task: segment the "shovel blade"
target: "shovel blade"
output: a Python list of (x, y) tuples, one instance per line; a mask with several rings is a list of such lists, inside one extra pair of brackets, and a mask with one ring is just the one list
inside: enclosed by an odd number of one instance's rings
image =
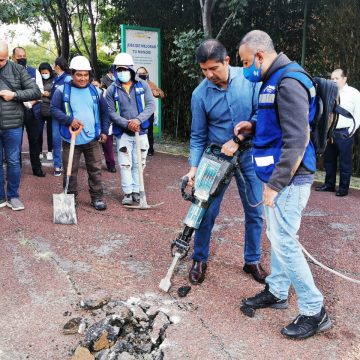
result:
[(53, 194), (53, 222), (56, 224), (77, 224), (77, 218), (75, 208), (75, 201), (74, 194), (67, 194), (61, 193), (63, 194)]

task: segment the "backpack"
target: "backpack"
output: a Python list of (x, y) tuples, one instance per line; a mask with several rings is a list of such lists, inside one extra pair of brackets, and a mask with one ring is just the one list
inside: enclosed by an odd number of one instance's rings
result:
[(350, 138), (355, 130), (355, 120), (351, 113), (346, 110), (339, 105), (340, 101), (338, 86), (331, 80), (319, 77), (312, 77), (304, 70), (297, 68), (289, 68), (284, 72), (279, 80), (278, 87), (282, 79), (291, 76), (285, 76), (291, 72), (300, 72), (309, 77), (312, 81), (316, 90), (316, 111), (315, 116), (311, 124), (311, 128), (310, 137), (315, 149), (317, 155), (322, 155), (325, 151), (328, 141), (332, 141), (334, 131), (338, 121), (339, 115), (352, 119), (354, 124), (353, 130), (349, 135)]

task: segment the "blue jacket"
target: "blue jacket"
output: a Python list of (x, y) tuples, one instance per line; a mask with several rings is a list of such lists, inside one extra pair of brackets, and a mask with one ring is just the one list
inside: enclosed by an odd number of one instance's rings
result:
[[(260, 90), (259, 100), (258, 115), (255, 135), (253, 143), (253, 149), (254, 165), (257, 176), (264, 182), (268, 182), (282, 154), (284, 145), (282, 128), (280, 124), (279, 115), (276, 100), (279, 82), (283, 75), (287, 78), (295, 79), (301, 83), (308, 93), (309, 99), (308, 124), (311, 127), (316, 111), (316, 102), (315, 98), (316, 94), (314, 85), (311, 79), (303, 73), (297, 72), (287, 72), (291, 69), (302, 69), (297, 63), (290, 63), (279, 68), (270, 75), (264, 82)], [(310, 140), (307, 146), (306, 146), (302, 161), (302, 165), (311, 172), (315, 172), (316, 168), (316, 159), (313, 145)], [(308, 129), (303, 129), (304, 134)], [(292, 116), (296, 117), (297, 113)]]
[(70, 75), (65, 72), (64, 72), (59, 76), (55, 77), (52, 83), (52, 84), (50, 97), (51, 99), (55, 92), (58, 87), (64, 84), (64, 82), (68, 82), (72, 79)]
[(241, 121), (247, 120), (256, 121), (257, 115), (257, 103), (260, 84), (255, 84), (245, 79), (242, 68), (229, 66), (229, 79), (227, 89), (222, 89), (205, 78), (193, 92), (191, 101), (192, 115), (192, 119), (190, 145), (190, 155), (189, 162), (190, 166), (197, 167), (199, 163), (206, 146), (210, 143), (214, 143), (221, 145), (232, 139), (234, 126)]

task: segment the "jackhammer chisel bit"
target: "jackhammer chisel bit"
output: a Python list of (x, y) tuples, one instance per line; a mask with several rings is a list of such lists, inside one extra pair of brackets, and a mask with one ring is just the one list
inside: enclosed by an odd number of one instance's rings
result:
[(181, 256), (181, 254), (177, 252), (176, 252), (174, 256), (173, 260), (168, 271), (166, 275), (161, 281), (159, 285), (160, 289), (161, 289), (166, 292), (168, 292), (171, 286), (171, 278), (177, 262)]

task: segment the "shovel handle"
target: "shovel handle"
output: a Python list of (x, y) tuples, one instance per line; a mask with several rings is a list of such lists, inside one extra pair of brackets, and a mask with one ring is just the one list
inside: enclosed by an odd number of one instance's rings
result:
[(66, 172), (67, 177), (71, 177), (73, 159), (75, 143), (77, 135), (82, 131), (83, 127), (84, 126), (80, 126), (78, 129), (74, 130), (72, 128), (70, 124), (69, 129), (69, 131), (71, 135), (71, 139), (69, 157), (67, 169), (67, 174)]
[(141, 154), (140, 137), (139, 132), (135, 132), (136, 153), (137, 155), (138, 166), (139, 184), (139, 188), (140, 192), (144, 192), (144, 183), (143, 172), (142, 163)]

